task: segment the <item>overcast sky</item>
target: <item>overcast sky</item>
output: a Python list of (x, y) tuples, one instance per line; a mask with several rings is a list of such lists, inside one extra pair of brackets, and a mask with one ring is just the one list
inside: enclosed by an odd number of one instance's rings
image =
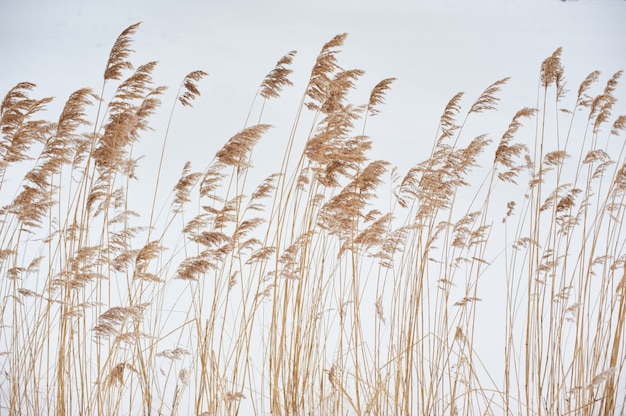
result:
[[(345, 68), (358, 68), (366, 71), (358, 90), (364, 98), (378, 81), (388, 77), (396, 77), (382, 114), (368, 126), (375, 142), (376, 158), (385, 158), (402, 167), (414, 164), (421, 157), (405, 151), (419, 139), (432, 141), (440, 113), (449, 99), (458, 91), (466, 92), (465, 106), (470, 104), (488, 84), (507, 76), (512, 79), (502, 93), (502, 125), (484, 126), (495, 137), (519, 108), (536, 105), (540, 62), (562, 45), (566, 80), (573, 91), (588, 73), (599, 68), (603, 74), (602, 82), (626, 64), (626, 2), (618, 0), (440, 0), (343, 1), (339, 0), (294, 1), (136, 0), (0, 0), (0, 96), (21, 80), (38, 84), (33, 96), (55, 96), (59, 105), (76, 89), (89, 86), (99, 92), (108, 53), (119, 33), (134, 22), (144, 22), (134, 37), (132, 61), (136, 66), (153, 60), (159, 61), (154, 82), (169, 86), (172, 96), (185, 74), (198, 68), (211, 74), (200, 85), (203, 95), (194, 110), (178, 112), (172, 135), (192, 145), (197, 151), (174, 155), (178, 148), (170, 152), (177, 167), (187, 159), (205, 165), (222, 143), (241, 128), (259, 83), (279, 58), (292, 49), (297, 51), (292, 79), (294, 84), (264, 122), (289, 128), (315, 58), (323, 44), (338, 33), (349, 33), (338, 62)], [(164, 113), (168, 113), (173, 99), (164, 98)]]

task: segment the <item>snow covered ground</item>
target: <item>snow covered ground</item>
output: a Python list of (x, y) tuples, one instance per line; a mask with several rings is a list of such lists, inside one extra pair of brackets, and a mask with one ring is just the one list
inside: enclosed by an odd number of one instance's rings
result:
[[(323, 44), (340, 32), (350, 34), (338, 58), (341, 66), (365, 70), (354, 99), (364, 103), (372, 87), (383, 78), (396, 77), (380, 115), (368, 123), (368, 133), (374, 141), (372, 158), (389, 160), (403, 172), (429, 154), (442, 110), (455, 92), (467, 92), (463, 104), (468, 107), (491, 82), (511, 76), (501, 95), (499, 111), (486, 125), (472, 126), (477, 132), (490, 134), (495, 141), (519, 108), (537, 106), (540, 63), (560, 46), (569, 89), (575, 90), (586, 75), (595, 70), (602, 71), (601, 83), (626, 65), (626, 2), (618, 0), (441, 0), (387, 0), (245, 1), (97, 0), (5, 1), (0, 2), (0, 97), (18, 82), (27, 81), (38, 84), (33, 97), (54, 96), (57, 101), (49, 107), (54, 118), (67, 97), (78, 88), (91, 87), (99, 91), (109, 51), (118, 34), (132, 23), (143, 22), (134, 38), (132, 60), (136, 65), (155, 60), (160, 62), (154, 75), (155, 83), (171, 87), (145, 141), (161, 139), (177, 87), (188, 72), (202, 69), (210, 75), (199, 84), (203, 96), (194, 103), (194, 109), (177, 109), (165, 163), (173, 169), (166, 174), (163, 187), (169, 189), (175, 184), (185, 161), (190, 160), (196, 168), (203, 167), (228, 138), (244, 126), (250, 104), (263, 77), (285, 53), (297, 49), (292, 80), (295, 85), (286, 89), (277, 105), (267, 107), (264, 121), (276, 126), (274, 137), (287, 137), (315, 58)], [(260, 180), (270, 172), (263, 161), (276, 162), (276, 145), (262, 142), (254, 154)], [(626, 80), (621, 80), (614, 115), (626, 114)], [(161, 147), (145, 145), (140, 150), (154, 161)], [(139, 170), (140, 179), (154, 174), (154, 165), (148, 163)]]

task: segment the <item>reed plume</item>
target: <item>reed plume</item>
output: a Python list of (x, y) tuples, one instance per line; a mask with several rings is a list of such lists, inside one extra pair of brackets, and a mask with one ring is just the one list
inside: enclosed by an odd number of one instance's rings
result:
[[(338, 34), (323, 46), (303, 87), (279, 167), (263, 179), (254, 177), (254, 150), (272, 126), (264, 121), (290, 81), (295, 50), (283, 56), (261, 82), (242, 128), (214, 150), (204, 166), (169, 167), (166, 144), (176, 108), (190, 108), (200, 101), (205, 70), (190, 71), (182, 80), (167, 120), (156, 178), (138, 178), (138, 143), (153, 126), (167, 88), (154, 84), (156, 61), (134, 67), (129, 58), (138, 23), (125, 29), (115, 42), (106, 65), (101, 95), (82, 87), (71, 94), (53, 123), (42, 117), (52, 98), (34, 98), (35, 85), (24, 81), (11, 88), (0, 103), (0, 315), (0, 408), (11, 414), (287, 414), (482, 414), (486, 415), (621, 414), (625, 409), (626, 256), (624, 249), (626, 178), (625, 147), (619, 138), (626, 127), (626, 115), (614, 115), (622, 91), (620, 70), (598, 86), (603, 74), (593, 70), (571, 95), (566, 89), (561, 47), (539, 65), (536, 106), (521, 105), (501, 132), (497, 130), (501, 90), (510, 78), (494, 81), (467, 107), (463, 91), (453, 95), (442, 111), (429, 154), (424, 152), (423, 134), (407, 154), (417, 158), (405, 172), (370, 155), (377, 137), (369, 137), (368, 118), (379, 115), (396, 78), (381, 79), (360, 104), (351, 99), (365, 72), (341, 67), (338, 54), (348, 35)], [(160, 198), (167, 171), (181, 172)], [(486, 132), (470, 133), (473, 119)], [(146, 189), (153, 189), (149, 204), (142, 200)], [(249, 125), (250, 114), (258, 114), (258, 122)]]

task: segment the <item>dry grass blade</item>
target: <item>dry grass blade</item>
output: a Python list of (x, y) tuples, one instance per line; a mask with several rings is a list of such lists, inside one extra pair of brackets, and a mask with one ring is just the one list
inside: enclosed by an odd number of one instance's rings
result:
[(297, 52), (295, 51), (290, 51), (279, 60), (272, 71), (266, 75), (261, 85), (259, 95), (265, 99), (274, 98), (279, 97), (280, 93), (284, 87), (293, 85), (288, 77), (293, 71), (288, 66), (292, 64), (293, 59)]
[(92, 124), (86, 117), (85, 108), (86, 107), (93, 104), (93, 100), (99, 101), (99, 97), (89, 88), (84, 88), (74, 92), (67, 101), (64, 107), (57, 123), (56, 136), (69, 138), (75, 133), (76, 129), (82, 126), (88, 126)]
[(2, 118), (0, 128), (2, 135), (0, 142), (0, 169), (6, 168), (6, 166), (12, 163), (27, 160), (31, 158), (29, 152), (33, 144), (37, 142), (45, 142), (48, 138), (53, 128), (53, 124), (43, 120), (31, 120), (36, 113), (44, 111), (46, 107), (52, 100), (52, 98), (46, 98), (38, 100), (25, 98), (16, 100), (16, 97), (22, 96), (19, 90), (11, 94), (13, 98), (5, 98), (6, 102), (11, 105), (3, 109)]
[(459, 92), (449, 100), (440, 119), (440, 127), (442, 132), (437, 142), (437, 145), (440, 145), (442, 141), (453, 136), (454, 132), (460, 127), (456, 123), (456, 118), (460, 110), (460, 101), (465, 93)]
[(184, 166), (182, 175), (174, 189), (175, 193), (175, 198), (173, 202), (174, 208), (177, 212), (181, 210), (184, 204), (190, 201), (189, 195), (192, 187), (196, 185), (202, 176), (202, 173), (198, 172), (191, 172), (191, 164), (188, 160)]
[(102, 177), (106, 179), (111, 176), (113, 172), (124, 171), (125, 167), (132, 166), (132, 160), (128, 159), (130, 146), (139, 139), (139, 133), (149, 128), (147, 118), (153, 114), (160, 104), (160, 96), (165, 91), (165, 87), (152, 88), (152, 72), (156, 66), (156, 62), (150, 62), (139, 67), (134, 74), (124, 81), (118, 88), (114, 97), (109, 105), (109, 119), (104, 127), (104, 132), (98, 141), (97, 146), (93, 153), (93, 157)]
[[(28, 100), (28, 92), (33, 90), (36, 86), (36, 84), (29, 82), (20, 82), (8, 91), (5, 95), (0, 106), (0, 114), (3, 116), (0, 119), (0, 125), (4, 125), (8, 123), (5, 118), (9, 116), (9, 110), (17, 104)], [(5, 134), (4, 131), (1, 133)]]
[(350, 177), (359, 171), (363, 163), (367, 160), (366, 153), (371, 147), (371, 142), (367, 136), (358, 136), (350, 137), (350, 133), (354, 126), (354, 121), (358, 119), (363, 111), (362, 107), (353, 107), (348, 105), (339, 110), (327, 115), (319, 127), (317, 134), (307, 141), (304, 152), (305, 156), (317, 164), (313, 169), (316, 179), (325, 186), (330, 187), (339, 185), (338, 179), (340, 175)]
[(501, 87), (511, 78), (507, 77), (497, 81), (489, 86), (474, 103), (470, 109), (468, 113), (479, 113), (484, 111), (496, 109), (496, 105), (500, 100), (495, 94), (500, 91)]
[(547, 87), (555, 83), (558, 84), (562, 78), (563, 74), (563, 67), (560, 59), (562, 51), (561, 46), (554, 51), (552, 55), (544, 60), (541, 66), (541, 82), (542, 86)]
[(544, 164), (547, 166), (557, 166), (562, 164), (565, 159), (569, 157), (569, 156), (566, 152), (561, 150), (562, 151), (553, 151), (546, 154), (544, 158)]
[[(34, 89), (36, 85), (28, 82), (22, 82), (11, 88), (4, 97), (0, 109), (0, 134), (3, 134), (0, 138), (0, 162), (4, 167), (9, 162), (4, 159), (10, 160), (16, 157), (9, 156), (9, 152), (13, 145), (14, 137), (18, 132), (24, 122), (33, 115), (33, 109), (37, 108), (37, 100), (29, 99), (28, 92)], [(47, 102), (53, 100), (48, 97)], [(44, 108), (40, 103), (39, 107)]]
[(248, 157), (249, 153), (264, 133), (272, 127), (266, 124), (259, 124), (245, 129), (230, 138), (228, 142), (224, 145), (222, 149), (217, 152), (216, 157), (220, 163), (228, 166), (243, 167), (248, 167)]
[(371, 91), (370, 96), (368, 103), (368, 113), (371, 117), (379, 113), (379, 110), (375, 107), (384, 103), (384, 101), (386, 92), (391, 88), (391, 84), (397, 79), (395, 78), (386, 78), (378, 83)]
[(125, 386), (124, 379), (124, 371), (129, 370), (133, 372), (138, 373), (134, 366), (126, 362), (122, 362), (115, 365), (106, 378), (105, 384), (109, 388), (116, 386)]
[(615, 178), (613, 184), (614, 185), (613, 194), (614, 198), (623, 197), (626, 193), (626, 163), (624, 163), (618, 170), (615, 175)]
[(10, 205), (4, 208), (7, 212), (15, 214), (17, 218), (24, 227), (25, 231), (38, 228), (42, 225), (42, 221), (47, 213), (53, 202), (50, 198), (49, 190), (38, 186), (23, 185), (22, 190)]
[(498, 178), (503, 181), (515, 183), (515, 179), (518, 175), (522, 167), (516, 166), (513, 160), (514, 157), (519, 158), (524, 152), (528, 152), (528, 147), (522, 143), (512, 143), (515, 134), (522, 125), (521, 118), (531, 117), (535, 115), (538, 110), (530, 108), (524, 108), (516, 113), (506, 131), (503, 135), (497, 148), (495, 153), (494, 160), (494, 165), (501, 165), (508, 169), (507, 171), (498, 173)]
[(386, 237), (392, 222), (393, 216), (391, 213), (387, 213), (376, 220), (356, 237), (354, 243), (358, 245), (361, 245), (368, 250), (372, 249), (373, 247), (380, 246), (385, 242), (385, 237)]
[(213, 192), (219, 187), (222, 180), (226, 175), (221, 171), (227, 166), (219, 161), (211, 165), (203, 177), (200, 186), (200, 196), (205, 197), (209, 197), (219, 201), (223, 200)]
[(104, 80), (117, 80), (121, 79), (123, 71), (127, 69), (132, 70), (133, 66), (127, 59), (133, 51), (129, 48), (132, 40), (130, 36), (134, 35), (141, 23), (141, 21), (128, 27), (120, 34), (111, 50), (104, 75)]
[(96, 325), (92, 328), (97, 337), (116, 335), (119, 331), (122, 324), (129, 320), (140, 321), (146, 308), (150, 305), (146, 304), (138, 304), (138, 305), (127, 307), (112, 307), (99, 316)]
[(156, 240), (148, 243), (141, 248), (137, 254), (135, 260), (135, 269), (134, 278), (156, 281), (162, 280), (155, 275), (145, 272), (151, 260), (159, 258), (157, 257), (164, 249), (158, 240)]
[(609, 120), (611, 115), (613, 106), (617, 102), (617, 98), (614, 96), (614, 92), (618, 84), (619, 79), (623, 73), (621, 69), (613, 75), (607, 82), (604, 92), (594, 99), (591, 104), (590, 119), (592, 119), (595, 115), (594, 129), (594, 133), (598, 133), (601, 126)]
[(109, 105), (110, 111), (113, 115), (126, 111), (133, 106), (135, 100), (143, 100), (147, 93), (150, 92), (152, 83), (152, 73), (157, 65), (157, 61), (152, 61), (138, 67), (136, 71), (119, 85), (117, 89), (114, 97)]
[(337, 35), (324, 45), (311, 72), (309, 83), (307, 87), (306, 94), (312, 101), (306, 104), (310, 110), (315, 110), (320, 109), (321, 104), (327, 100), (327, 87), (331, 80), (330, 75), (341, 68), (337, 65), (336, 55), (339, 47), (342, 46), (347, 37), (346, 33)]
[(192, 107), (192, 101), (196, 99), (200, 94), (197, 84), (201, 79), (208, 75), (206, 72), (199, 70), (189, 73), (184, 79), (181, 88), (185, 91), (178, 98), (182, 105)]
[(355, 81), (364, 74), (364, 71), (357, 69), (353, 69), (351, 70), (345, 70), (337, 72), (333, 78), (328, 84), (326, 88), (325, 95), (326, 97), (319, 110), (326, 115), (344, 111), (344, 103), (348, 92), (355, 87)]
[(72, 163), (76, 159), (85, 140), (82, 136), (75, 133), (80, 127), (92, 125), (87, 118), (85, 108), (93, 103), (92, 99), (97, 100), (99, 99), (91, 89), (84, 88), (77, 91), (72, 94), (67, 101), (56, 125), (56, 132), (46, 142), (40, 157), (43, 163), (31, 172), (28, 178), (40, 186), (47, 181), (48, 175), (60, 173), (61, 167), (66, 164)]
[(578, 90), (577, 99), (577, 105), (585, 107), (590, 107), (592, 100), (586, 93), (592, 84), (598, 81), (601, 72), (596, 70), (590, 73), (580, 85)]
[(172, 360), (179, 360), (183, 358), (184, 356), (191, 355), (189, 351), (183, 348), (179, 347), (178, 347), (173, 350), (164, 350), (156, 354), (157, 357), (163, 357)]
[[(373, 141), (364, 131), (369, 117), (377, 114), (395, 77), (380, 80), (361, 106), (350, 102), (363, 70), (342, 70), (336, 57), (347, 35), (337, 35), (321, 49), (296, 112), (283, 157), (277, 172), (262, 180), (251, 171), (253, 149), (271, 126), (259, 123), (237, 133), (196, 173), (188, 161), (162, 201), (160, 179), (173, 111), (167, 121), (155, 187), (132, 181), (142, 147), (138, 144), (166, 89), (153, 86), (154, 61), (143, 65), (119, 84), (109, 102), (99, 102), (90, 120), (91, 102), (102, 101), (88, 88), (72, 93), (55, 124), (38, 119), (49, 100), (30, 99), (33, 83), (19, 83), (3, 98), (0, 110), (0, 179), (17, 189), (1, 192), (0, 245), (0, 407), (10, 414), (146, 414), (322, 414), (434, 414), (624, 414), (626, 291), (626, 255), (624, 251), (626, 172), (623, 143), (615, 137), (626, 128), (626, 116), (610, 116), (622, 91), (618, 71), (594, 99), (587, 96), (600, 72), (592, 72), (579, 87), (574, 111), (559, 111), (559, 101), (565, 92), (559, 50), (542, 63), (536, 108), (519, 109), (493, 149), (487, 134), (469, 133), (477, 116), (481, 129), (500, 118), (469, 115), (496, 108), (506, 78), (491, 84), (458, 122), (463, 92), (452, 97), (441, 116), (430, 154), (402, 175), (387, 162), (368, 157)], [(290, 84), (293, 50), (280, 59), (258, 89), (246, 122)], [(121, 34), (108, 60), (104, 80), (123, 80), (135, 24)], [(193, 70), (184, 78), (171, 106), (190, 106), (200, 95), (198, 83), (207, 73)], [(611, 132), (600, 138), (598, 126), (611, 126)], [(290, 169), (292, 150), (301, 152)]]
[(178, 268), (177, 272), (176, 279), (191, 281), (196, 281), (210, 269), (217, 269), (217, 265), (211, 259), (210, 253), (204, 252), (203, 254), (185, 259)]
[(386, 161), (373, 161), (349, 184), (337, 195), (332, 198), (322, 207), (318, 223), (323, 228), (328, 229), (331, 233), (346, 236), (350, 234), (354, 229), (355, 221), (365, 217), (363, 211), (369, 199), (373, 197), (373, 192), (382, 181), (381, 177), (386, 171), (388, 164)]
[(586, 155), (582, 163), (585, 164), (591, 163), (599, 161), (604, 162), (611, 160), (610, 156), (603, 150), (601, 149), (593, 149), (595, 150), (590, 150)]
[(614, 122), (611, 130), (611, 134), (616, 136), (620, 134), (618, 132), (626, 130), (626, 115), (620, 115)]
[(261, 182), (261, 183), (254, 191), (251, 196), (248, 204), (247, 209), (255, 210), (259, 210), (259, 211), (263, 209), (263, 204), (260, 203), (259, 200), (269, 197), (276, 188), (276, 183), (282, 175), (278, 173), (274, 173)]

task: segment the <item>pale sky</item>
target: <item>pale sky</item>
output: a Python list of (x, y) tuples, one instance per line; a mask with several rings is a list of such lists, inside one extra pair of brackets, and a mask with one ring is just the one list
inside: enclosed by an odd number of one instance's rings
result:
[(605, 79), (626, 65), (626, 2), (617, 0), (492, 0), (290, 1), (237, 1), (57, 0), (1, 0), (0, 5), (0, 87), (1, 96), (19, 81), (30, 81), (39, 85), (33, 96), (55, 96), (59, 105), (77, 88), (90, 87), (99, 92), (108, 52), (121, 30), (142, 20), (133, 44), (136, 53), (130, 58), (136, 66), (153, 60), (160, 61), (155, 74), (155, 83), (169, 86), (171, 96), (164, 98), (164, 113), (168, 113), (180, 81), (189, 72), (200, 68), (211, 75), (200, 84), (203, 95), (192, 111), (179, 111), (172, 134), (197, 150), (172, 162), (178, 167), (188, 159), (200, 164), (209, 162), (197, 152), (213, 155), (222, 143), (242, 128), (250, 103), (263, 77), (286, 52), (297, 50), (292, 78), (295, 85), (286, 91), (283, 100), (270, 108), (265, 122), (289, 128), (315, 58), (324, 43), (340, 32), (350, 34), (338, 58), (341, 65), (366, 71), (357, 91), (364, 98), (378, 81), (392, 76), (397, 78), (378, 119), (368, 124), (375, 143), (376, 156), (408, 168), (422, 156), (406, 161), (407, 151), (418, 140), (432, 142), (440, 113), (454, 93), (465, 91), (467, 107), (491, 83), (506, 76), (512, 78), (502, 92), (501, 125), (484, 126), (496, 138), (518, 108), (536, 105), (540, 62), (562, 45), (566, 80), (573, 91), (590, 71), (601, 70)]

